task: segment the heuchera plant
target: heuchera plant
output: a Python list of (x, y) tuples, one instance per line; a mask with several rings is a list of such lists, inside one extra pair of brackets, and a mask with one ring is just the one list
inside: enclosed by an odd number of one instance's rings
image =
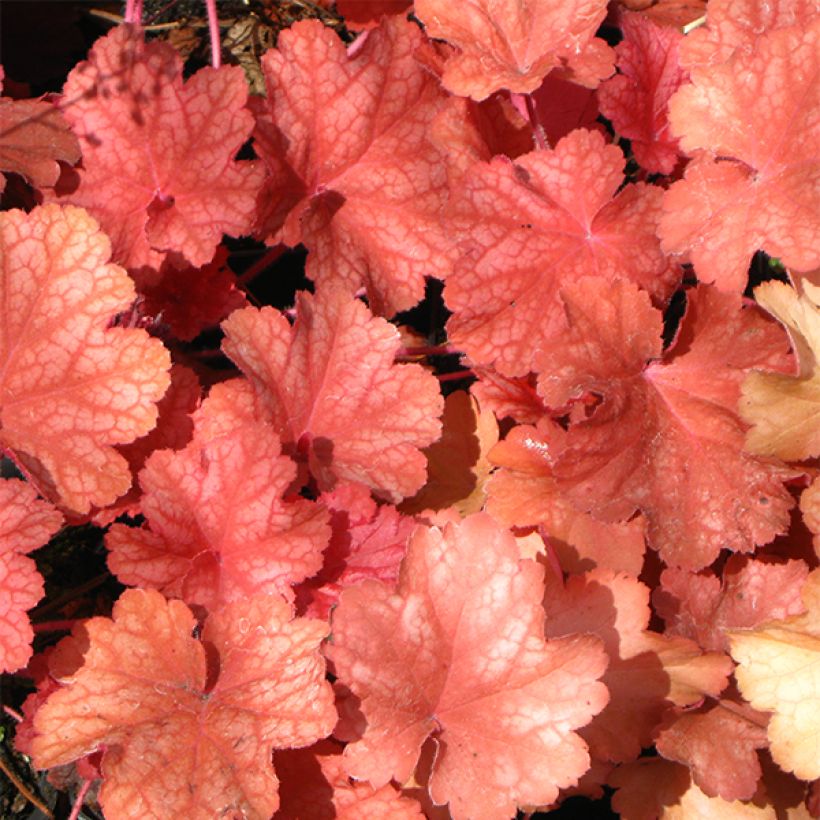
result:
[[(309, 3), (253, 65), (218, 40), (217, 7), (208, 0), (213, 64), (196, 70), (142, 22), (138, 0), (70, 73), (59, 96), (0, 100), (0, 251), (0, 438), (6, 478), (0, 479), (0, 672), (4, 673), (4, 723), (20, 756), (1, 763), (15, 791), (50, 814), (54, 792), (36, 770), (73, 801), (107, 818), (440, 818), (498, 820), (556, 808), (569, 797), (606, 798), (622, 818), (820, 817), (820, 9), (802, 0), (641, 1), (345, 0)], [(76, 540), (79, 562), (102, 550), (108, 573), (77, 590), (65, 590), (49, 556)], [(301, 285), (277, 303), (279, 258), (300, 244), (307, 250)]]

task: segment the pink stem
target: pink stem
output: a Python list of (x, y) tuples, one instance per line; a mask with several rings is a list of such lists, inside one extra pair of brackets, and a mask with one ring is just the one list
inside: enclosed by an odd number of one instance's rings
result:
[(71, 631), (77, 620), (53, 620), (32, 624), (33, 631), (36, 633), (66, 631)]
[(3, 705), (3, 711), (15, 720), (15, 721), (20, 722), (24, 721), (24, 717), (21, 713), (6, 705)]
[(539, 123), (534, 102), (530, 94), (525, 94), (524, 97), (528, 118), (530, 122), (537, 147), (543, 150), (548, 148), (548, 142), (543, 129)]
[(542, 539), (545, 545), (545, 555), (548, 565), (557, 579), (563, 584), (563, 571), (561, 567), (557, 552), (549, 537), (542, 534)]
[(221, 47), (219, 31), (218, 17), (216, 7), (216, 0), (205, 0), (207, 11), (212, 54), (212, 64), (215, 69), (221, 67)]
[(455, 354), (459, 351), (446, 344), (435, 346), (413, 346), (400, 348), (396, 355), (398, 357), (435, 356)]
[(243, 273), (236, 278), (239, 285), (244, 285), (250, 282), (260, 273), (271, 265), (287, 250), (287, 246), (283, 244), (279, 244), (269, 250)]
[(126, 7), (124, 16), (124, 20), (126, 23), (133, 24), (135, 21), (134, 17), (135, 5), (135, 0), (126, 0)]
[(85, 797), (91, 785), (92, 781), (90, 780), (84, 780), (82, 785), (79, 790), (73, 805), (69, 820), (77, 820), (85, 800)]
[(466, 369), (450, 373), (442, 374), (437, 375), (438, 380), (442, 382), (459, 380), (474, 377), (476, 373), (471, 369)]

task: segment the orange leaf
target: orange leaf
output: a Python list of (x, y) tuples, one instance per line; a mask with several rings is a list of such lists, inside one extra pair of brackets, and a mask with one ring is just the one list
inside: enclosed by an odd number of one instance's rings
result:
[(25, 613), (39, 601), (43, 594), (43, 581), (34, 564), (25, 554), (43, 545), (55, 534), (62, 524), (62, 515), (48, 503), (38, 499), (33, 488), (16, 479), (1, 479), (0, 484), (0, 673), (13, 672), (26, 665), (31, 655), (32, 630)]
[(106, 536), (109, 568), (124, 584), (157, 588), (168, 595), (212, 609), (220, 604), (262, 593), (278, 592), (292, 598), (291, 586), (316, 573), (322, 565), (322, 554), (330, 535), (327, 511), (314, 502), (299, 498), (286, 501), (282, 499), (296, 476), (297, 466), (280, 451), (280, 442), (271, 428), (260, 424), (249, 424), (204, 444), (196, 440), (181, 451), (164, 450), (153, 453), (139, 475), (143, 493), (141, 508), (148, 525), (138, 528), (115, 523)]
[(579, 635), (548, 641), (543, 639), (543, 570), (535, 562), (518, 560), (518, 548), (512, 535), (482, 513), (441, 529), (420, 527), (411, 539), (396, 593), (373, 581), (344, 591), (333, 617), (333, 643), (328, 650), (340, 680), (359, 698), (367, 724), (363, 737), (345, 749), (349, 773), (378, 787), (394, 778), (402, 784), (411, 777), (425, 739), (433, 732), (440, 745), (429, 788), (434, 803), (449, 803), (453, 818), (479, 820), (513, 815), (516, 804), (542, 805), (554, 801), (560, 788), (574, 784), (590, 765), (586, 747), (575, 732), (606, 704), (607, 692), (597, 680), (605, 669), (604, 654), (596, 637)]
[[(88, 646), (83, 663), (39, 709), (33, 721), (37, 734), (31, 745), (32, 758), (39, 769), (62, 765), (104, 746), (100, 800), (107, 817), (184, 817), (201, 820), (236, 812), (251, 820), (267, 820), (278, 806), (277, 779), (270, 763), (272, 748), (306, 745), (327, 735), (337, 718), (319, 647), (328, 627), (319, 621), (292, 618), (290, 606), (277, 596), (259, 596), (216, 611), (207, 619), (201, 642), (190, 636), (197, 622), (182, 601), (166, 601), (158, 591), (126, 590), (113, 609), (112, 619), (97, 617), (84, 623)], [(216, 682), (209, 687), (205, 646), (212, 645), (219, 663)]]
[(112, 239), (114, 261), (129, 268), (148, 266), (157, 269), (171, 251), (198, 267), (210, 262), (223, 234), (238, 236), (250, 232), (256, 213), (256, 199), (265, 174), (260, 162), (233, 160), (252, 132), (253, 118), (245, 108), (249, 87), (239, 66), (205, 67), (183, 82), (181, 59), (169, 44), (156, 40), (146, 43), (142, 31), (123, 24), (95, 42), (88, 59), (74, 68), (64, 87), (63, 113), (75, 129), (83, 148), (83, 167), (79, 172), (79, 187), (62, 200), (86, 207)]
[(820, 122), (816, 114), (820, 106), (820, 18), (810, 24), (773, 31), (758, 37), (749, 52), (739, 51), (724, 64), (693, 72), (692, 83), (680, 88), (669, 102), (669, 121), (684, 151), (698, 156), (687, 168), (685, 179), (673, 184), (665, 195), (660, 230), (664, 251), (677, 254), (689, 253), (699, 279), (729, 291), (742, 292), (746, 285), (748, 268), (752, 255), (761, 248), (788, 267), (807, 272), (820, 265), (820, 249), (816, 240), (820, 232)]
[(157, 416), (156, 404), (168, 387), (170, 359), (165, 347), (142, 330), (105, 326), (134, 300), (134, 287), (124, 270), (108, 262), (111, 244), (85, 210), (51, 205), (35, 208), (29, 215), (17, 210), (0, 214), (0, 256), (3, 262), (0, 283), (6, 312), (0, 324), (0, 364), (4, 370), (0, 384), (0, 441), (48, 497), (77, 512), (87, 512), (92, 505), (106, 506), (132, 485), (128, 463), (111, 445), (129, 443), (154, 427)]
[(775, 712), (767, 728), (772, 757), (779, 766), (805, 780), (820, 778), (820, 570), (815, 570), (810, 575), (803, 589), (803, 600), (807, 610), (804, 614), (769, 622), (749, 631), (734, 630), (729, 633), (732, 655), (739, 665), (735, 675), (741, 692), (754, 708)]
[(564, 65), (573, 70), (578, 80), (591, 87), (612, 73), (613, 52), (594, 34), (606, 15), (606, 3), (601, 0), (574, 0), (562, 3), (546, 0), (523, 2), (519, 0), (472, 0), (467, 4), (458, 4), (445, 0), (416, 0), (414, 11), (424, 24), (429, 37), (446, 40), (460, 50), (447, 61), (442, 79), (446, 88), (455, 94), (481, 100), (502, 88), (522, 94), (534, 91), (551, 69)]
[[(80, 158), (80, 148), (78, 142), (57, 107), (44, 100), (12, 100), (0, 97), (0, 169), (18, 173), (27, 178), (33, 186), (39, 188), (56, 185), (60, 171), (58, 160), (74, 165)], [(0, 173), (0, 193), (6, 184), (4, 177)], [(2, 86), (3, 72), (0, 66), (0, 87)]]
[[(221, 325), (226, 333), (223, 349), (249, 378), (257, 417), (271, 421), (284, 444), (295, 445), (306, 458), (321, 490), (331, 489), (338, 479), (362, 482), (387, 499), (395, 502), (416, 492), (425, 483), (426, 461), (419, 449), (439, 438), (442, 401), (436, 379), (417, 364), (393, 364), (394, 357), (401, 344), (398, 331), (385, 320), (373, 317), (362, 302), (347, 295), (342, 288), (326, 285), (315, 295), (300, 291), (297, 298), (297, 321), (292, 328), (285, 316), (272, 308), (237, 310)], [(223, 394), (237, 391), (226, 385), (220, 402), (230, 404)]]

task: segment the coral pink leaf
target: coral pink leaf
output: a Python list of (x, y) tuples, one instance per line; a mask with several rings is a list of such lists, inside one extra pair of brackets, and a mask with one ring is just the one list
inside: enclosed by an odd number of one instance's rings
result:
[(657, 25), (642, 14), (623, 14), (621, 27), (624, 38), (616, 47), (619, 73), (602, 84), (597, 91), (601, 112), (610, 119), (616, 131), (630, 140), (635, 160), (649, 172), (671, 174), (679, 157), (677, 140), (669, 131), (667, 102), (687, 76), (678, 63), (678, 47), (683, 35), (673, 28)]
[(816, 15), (818, 10), (816, 0), (709, 0), (705, 25), (690, 32), (681, 45), (680, 55), (682, 64), (690, 69), (696, 67), (706, 69), (726, 62), (736, 51), (749, 52), (763, 32), (796, 25), (807, 26)]
[(117, 313), (129, 307), (134, 298), (134, 285), (122, 269), (108, 262), (111, 245), (94, 220), (82, 209), (51, 204), (33, 210), (29, 215), (17, 210), (0, 214), (0, 304), (4, 305), (0, 334), (0, 441), (46, 496), (75, 511), (87, 512), (92, 505), (106, 506), (131, 487), (129, 465), (112, 445), (128, 443), (152, 429), (157, 419), (156, 403), (168, 387), (169, 354), (158, 340), (150, 338), (144, 330), (105, 326)]
[[(535, 119), (533, 125), (542, 128), (549, 144), (554, 146), (572, 131), (579, 128), (592, 130), (603, 128), (596, 123), (599, 112), (596, 92), (583, 86), (560, 77), (556, 71), (547, 76), (539, 87), (529, 95)], [(522, 95), (511, 95), (516, 107), (523, 113), (527, 113), (527, 99)], [(512, 154), (504, 152), (512, 158)]]
[(45, 544), (59, 529), (63, 520), (62, 515), (47, 502), (38, 499), (33, 488), (16, 479), (1, 479), (0, 484), (0, 673), (13, 672), (26, 665), (31, 655), (31, 644), (33, 633), (25, 613), (39, 601), (43, 593), (43, 582), (33, 561), (24, 555)]
[(544, 416), (535, 427), (524, 425), (513, 428), (504, 440), (490, 451), (490, 462), (501, 468), (494, 473), (487, 486), (487, 512), (508, 526), (524, 526), (537, 524), (556, 552), (562, 569), (567, 572), (580, 572), (597, 566), (627, 572), (637, 576), (641, 571), (645, 549), (644, 522), (640, 516), (624, 524), (601, 521), (575, 507), (558, 488), (552, 472), (550, 453), (561, 446), (563, 432), (556, 423)]
[(336, 5), (337, 12), (344, 17), (346, 27), (351, 30), (371, 29), (378, 24), (381, 17), (385, 15), (396, 15), (406, 11), (412, 4), (412, 0), (337, 0)]
[(795, 474), (777, 463), (744, 453), (745, 427), (736, 413), (741, 383), (750, 368), (788, 368), (784, 333), (753, 306), (741, 307), (740, 298), (704, 286), (688, 293), (688, 309), (674, 347), (661, 359), (661, 315), (632, 283), (587, 278), (563, 290), (570, 330), (542, 360), (540, 388), (546, 403), (559, 408), (591, 391), (602, 400), (590, 413), (571, 424), (564, 446), (552, 461), (557, 484), (577, 506), (609, 521), (624, 521), (639, 509), (647, 516), (649, 542), (669, 565), (698, 569), (711, 563), (723, 548), (747, 553), (786, 529), (793, 500), (782, 483)]
[[(97, 617), (85, 622), (88, 644), (83, 663), (39, 709), (34, 719), (33, 760), (40, 769), (64, 764), (104, 746), (100, 802), (107, 817), (185, 816), (196, 820), (236, 814), (255, 820), (267, 820), (278, 806), (277, 780), (270, 762), (272, 748), (306, 745), (327, 735), (336, 719), (332, 695), (318, 647), (327, 630), (322, 622), (293, 618), (290, 608), (279, 596), (259, 596), (216, 611), (207, 620), (200, 642), (191, 636), (197, 622), (182, 601), (166, 601), (158, 591), (126, 590), (113, 609), (112, 619)], [(206, 682), (206, 644), (212, 647), (218, 662), (218, 678), (211, 689)]]
[(331, 536), (326, 509), (306, 499), (283, 500), (283, 496), (296, 476), (296, 465), (280, 452), (280, 442), (270, 427), (253, 423), (203, 445), (196, 441), (181, 451), (162, 450), (151, 455), (139, 477), (143, 493), (141, 508), (148, 524), (140, 529), (114, 523), (106, 537), (109, 567), (124, 584), (158, 588), (166, 594), (211, 609), (221, 603), (246, 598), (260, 592), (290, 594), (290, 586), (316, 573), (322, 565), (322, 552)]
[(474, 0), (467, 4), (454, 4), (445, 0), (416, 0), (414, 10), (425, 26), (429, 37), (448, 41), (460, 50), (446, 62), (442, 80), (446, 88), (456, 94), (480, 100), (503, 88), (521, 94), (534, 91), (553, 68), (567, 64), (592, 87), (612, 72), (612, 51), (601, 41), (593, 38), (606, 13), (606, 4), (600, 0), (577, 0), (561, 3), (550, 0), (523, 2), (519, 0)]
[(341, 746), (331, 741), (321, 741), (310, 748), (276, 751), (274, 763), (280, 782), (280, 809), (276, 816), (277, 820), (385, 820), (422, 820), (425, 816), (416, 800), (403, 796), (392, 783), (376, 789), (366, 782), (351, 780), (345, 770)]
[(808, 566), (801, 560), (791, 560), (781, 564), (744, 556), (731, 556), (722, 572), (722, 581), (710, 572), (698, 574), (670, 568), (662, 573), (660, 586), (654, 591), (653, 602), (659, 615), (665, 620), (668, 634), (679, 635), (695, 640), (706, 649), (725, 651), (730, 647), (725, 630), (753, 628), (770, 619), (782, 619), (802, 613), (804, 609), (800, 593), (808, 574)]
[[(44, 100), (12, 100), (0, 97), (0, 170), (21, 174), (35, 187), (55, 186), (61, 171), (57, 160), (74, 165), (80, 158), (80, 146), (57, 107)], [(0, 192), (6, 183), (0, 173)]]
[(190, 415), (199, 405), (202, 389), (194, 372), (183, 365), (173, 364), (170, 371), (171, 385), (157, 405), (158, 414), (157, 425), (147, 434), (126, 445), (121, 445), (116, 448), (127, 460), (132, 476), (132, 488), (111, 505), (94, 513), (93, 520), (98, 526), (106, 526), (124, 513), (135, 515), (139, 514), (139, 499), (141, 494), (137, 477), (147, 458), (156, 450), (167, 449), (181, 449), (189, 442), (193, 434), (193, 423)]
[(453, 246), (438, 219), (448, 193), (445, 154), (430, 140), (431, 125), (445, 98), (437, 82), (414, 58), (413, 53), (424, 41), (417, 27), (398, 18), (391, 18), (369, 33), (361, 48), (350, 54), (334, 32), (317, 21), (301, 21), (281, 33), (277, 49), (268, 51), (262, 61), (268, 87), (267, 108), (257, 121), (257, 149), (269, 165), (279, 170), (284, 155), (293, 203), (282, 230), (268, 241), (302, 242), (309, 248), (307, 274), (319, 284), (330, 279), (344, 282), (352, 293), (363, 283), (375, 312), (389, 315), (413, 306), (424, 296), (424, 276), (445, 277), (452, 268)]
[(621, 762), (636, 758), (642, 747), (652, 746), (653, 732), (669, 702), (696, 702), (706, 694), (716, 695), (724, 688), (732, 667), (728, 657), (719, 655), (703, 655), (694, 645), (680, 639), (670, 639), (647, 630), (650, 616), (648, 588), (635, 578), (606, 569), (598, 569), (581, 576), (571, 576), (563, 589), (548, 589), (544, 601), (546, 613), (546, 635), (554, 637), (580, 632), (595, 634), (602, 640), (610, 657), (609, 666), (602, 679), (610, 692), (610, 702), (580, 734), (589, 743), (591, 755), (599, 759)]
[(396, 508), (386, 503), (377, 507), (365, 485), (344, 484), (331, 492), (323, 494), (320, 499), (330, 509), (332, 533), (329, 545), (325, 551), (322, 568), (315, 577), (305, 582), (297, 591), (297, 599), (307, 615), (314, 617), (327, 617), (343, 589), (369, 579), (377, 580), (389, 585), (395, 585), (408, 540), (416, 524), (413, 518), (400, 514)]
[(181, 256), (196, 267), (209, 263), (223, 234), (238, 235), (249, 233), (256, 213), (256, 198), (265, 174), (260, 162), (233, 160), (238, 150), (249, 139), (254, 119), (245, 106), (249, 90), (241, 67), (204, 68), (183, 83), (181, 61), (171, 46), (160, 41), (144, 42), (142, 32), (130, 26), (120, 26), (96, 42), (87, 61), (76, 66), (65, 83), (63, 112), (79, 136), (84, 154), (79, 186), (66, 200), (88, 208), (112, 239), (114, 261), (129, 268), (158, 267), (170, 251)]
[(543, 640), (543, 572), (533, 561), (520, 561), (514, 537), (483, 513), (443, 529), (420, 527), (411, 539), (396, 593), (372, 581), (343, 592), (333, 618), (333, 643), (328, 649), (339, 677), (359, 699), (367, 724), (363, 737), (345, 749), (349, 773), (378, 787), (394, 778), (403, 784), (412, 774), (425, 739), (434, 732), (440, 749), (430, 783), (431, 798), (438, 804), (449, 803), (452, 817), (479, 820), (513, 815), (517, 804), (545, 805), (555, 800), (559, 788), (574, 784), (590, 765), (586, 747), (573, 730), (587, 723), (607, 702), (606, 688), (597, 681), (607, 665), (597, 638), (577, 635), (548, 642)]
[(634, 280), (661, 301), (669, 296), (680, 275), (662, 253), (655, 234), (661, 206), (662, 190), (645, 184), (629, 185), (617, 192), (623, 181), (623, 155), (617, 147), (606, 144), (601, 133), (577, 130), (559, 142), (554, 150), (535, 151), (512, 162), (501, 157), (477, 166), (454, 194), (449, 210), (450, 225), (461, 242), (462, 254), (443, 292), (448, 308), (455, 313), (447, 325), (451, 343), (465, 351), (474, 363), (491, 364), (507, 375), (523, 375), (533, 368), (533, 358), (538, 346), (566, 327), (558, 291), (562, 284), (586, 274)]
[(249, 378), (261, 417), (271, 420), (283, 442), (306, 449), (310, 468), (322, 491), (332, 488), (337, 479), (362, 482), (394, 503), (416, 492), (426, 481), (426, 459), (420, 451), (440, 436), (443, 402), (436, 379), (416, 364), (393, 364), (393, 359), (401, 344), (398, 331), (385, 320), (373, 317), (363, 303), (347, 295), (342, 289), (326, 285), (314, 296), (303, 291), (297, 296), (297, 322), (292, 328), (284, 315), (271, 308), (237, 310), (222, 324), (226, 334), (223, 349)]
[(741, 694), (754, 708), (773, 712), (767, 731), (772, 758), (784, 771), (793, 772), (802, 780), (815, 780), (820, 777), (820, 702), (817, 683), (820, 672), (820, 570), (816, 569), (809, 575), (802, 592), (806, 612), (784, 619), (771, 620), (751, 630), (733, 630), (729, 635), (732, 656), (738, 664), (735, 674)]
[(680, 254), (688, 251), (699, 279), (739, 293), (746, 287), (748, 265), (754, 252), (762, 249), (796, 270), (807, 271), (820, 266), (820, 253), (816, 239), (820, 232), (820, 88), (820, 17), (810, 25), (776, 30), (758, 38), (751, 52), (737, 52), (727, 63), (693, 74), (693, 82), (680, 88), (668, 104), (673, 132), (680, 137), (682, 148), (689, 153), (706, 152), (687, 168), (686, 178), (674, 184), (665, 195), (660, 231), (665, 251)]
[(694, 781), (704, 793), (711, 797), (718, 796), (727, 801), (752, 799), (762, 772), (756, 750), (768, 747), (766, 728), (768, 717), (745, 704), (727, 699), (668, 720), (657, 735), (656, 744), (658, 752), (667, 759), (690, 766)]
[(147, 282), (139, 288), (144, 298), (141, 310), (148, 316), (155, 317), (155, 322), (169, 326), (173, 336), (184, 341), (191, 341), (204, 330), (216, 326), (234, 310), (246, 305), (247, 301), (244, 294), (237, 286), (236, 276), (227, 264), (228, 250), (220, 245), (214, 259), (203, 267), (177, 267), (166, 262), (160, 270), (158, 281)]

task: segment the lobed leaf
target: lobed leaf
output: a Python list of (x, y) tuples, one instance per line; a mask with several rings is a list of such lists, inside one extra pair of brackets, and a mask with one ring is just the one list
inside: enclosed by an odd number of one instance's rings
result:
[[(214, 611), (207, 621), (200, 642), (191, 636), (197, 621), (181, 601), (166, 601), (158, 591), (129, 589), (119, 599), (110, 618), (96, 617), (84, 623), (88, 646), (82, 666), (37, 710), (31, 754), (37, 768), (48, 768), (69, 762), (103, 747), (101, 804), (108, 817), (186, 816), (198, 820), (235, 812), (256, 820), (267, 820), (278, 806), (277, 779), (271, 764), (271, 748), (310, 744), (328, 733), (336, 719), (331, 690), (324, 678), (324, 663), (317, 649), (327, 630), (321, 622), (293, 618), (289, 605), (277, 596), (260, 596)], [(218, 677), (211, 687), (207, 680), (206, 644), (212, 645), (218, 658)]]
[(367, 723), (363, 737), (345, 749), (349, 773), (378, 787), (393, 779), (404, 783), (412, 773), (425, 740), (433, 732), (439, 750), (429, 789), (435, 804), (448, 803), (453, 818), (489, 818), (512, 815), (519, 804), (543, 805), (554, 801), (560, 788), (572, 785), (590, 765), (586, 747), (573, 730), (587, 723), (607, 702), (606, 688), (597, 682), (606, 665), (597, 639), (582, 635), (543, 641), (543, 571), (533, 562), (519, 560), (515, 539), (484, 513), (443, 529), (420, 527), (411, 539), (396, 593), (372, 581), (343, 592), (333, 618), (333, 642), (328, 651), (340, 680), (359, 698)]
[(425, 456), (418, 450), (438, 439), (443, 401), (435, 378), (414, 364), (393, 364), (393, 359), (401, 344), (398, 331), (384, 320), (372, 316), (364, 304), (346, 294), (342, 288), (326, 285), (314, 296), (304, 292), (297, 294), (297, 322), (292, 328), (283, 314), (271, 308), (237, 310), (222, 324), (226, 335), (223, 350), (249, 378), (255, 414), (269, 421), (284, 443), (300, 447), (321, 490), (331, 489), (338, 480), (362, 482), (387, 499), (395, 502), (415, 493), (425, 482)]
[(134, 298), (134, 286), (122, 268), (109, 263), (110, 242), (85, 210), (52, 204), (36, 208), (28, 215), (18, 210), (0, 213), (0, 304), (4, 305), (0, 333), (0, 441), (46, 496), (73, 511), (84, 513), (93, 505), (106, 506), (129, 489), (132, 477), (126, 461), (113, 447), (130, 442), (154, 428), (157, 416), (156, 404), (169, 386), (169, 354), (161, 343), (139, 328), (106, 327), (117, 313), (128, 308)]

